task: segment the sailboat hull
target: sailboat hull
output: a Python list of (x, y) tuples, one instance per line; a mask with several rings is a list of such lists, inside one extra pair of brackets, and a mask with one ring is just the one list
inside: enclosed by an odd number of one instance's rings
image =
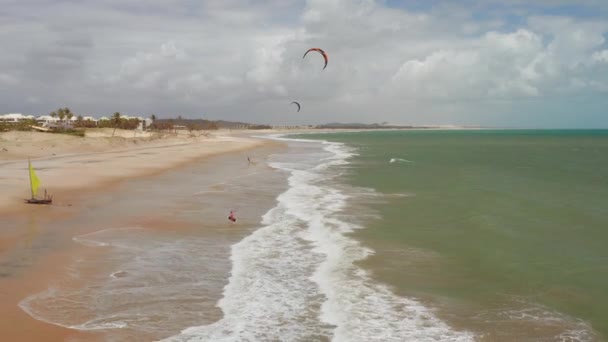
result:
[(27, 198), (26, 203), (33, 204), (50, 204), (52, 203), (52, 199), (28, 199)]

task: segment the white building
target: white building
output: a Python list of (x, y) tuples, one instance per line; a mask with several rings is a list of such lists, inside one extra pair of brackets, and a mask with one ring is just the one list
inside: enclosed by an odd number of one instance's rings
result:
[(146, 129), (150, 128), (154, 121), (152, 119), (148, 118), (147, 117), (144, 121), (145, 124), (144, 127)]
[(141, 117), (137, 117), (138, 121), (139, 121), (138, 125), (137, 130), (142, 131), (147, 128), (147, 123), (146, 119), (140, 116)]
[(42, 115), (44, 116), (39, 116), (36, 120), (38, 124), (42, 125), (42, 127), (45, 127), (56, 126), (59, 121), (59, 119), (55, 117), (53, 117), (49, 115)]
[(29, 117), (19, 113), (12, 113), (8, 114), (0, 115), (0, 122), (6, 122), (15, 123), (29, 119), (27, 118)]
[[(74, 116), (69, 119), (65, 118), (62, 122), (58, 117), (53, 117), (49, 115), (43, 115), (36, 117), (32, 115), (24, 115), (20, 113), (11, 113), (9, 114), (0, 114), (0, 122), (13, 123), (17, 123), (26, 120), (36, 120), (37, 125), (48, 128), (55, 127), (72, 128), (78, 120), (78, 116)], [(151, 119), (138, 116), (132, 116), (122, 115), (121, 118), (128, 120), (136, 119), (139, 121), (138, 130), (144, 130), (150, 127), (153, 122)], [(113, 119), (104, 116), (98, 119), (92, 116), (86, 116), (82, 117), (82, 121), (91, 121), (97, 125), (103, 121), (109, 121)]]

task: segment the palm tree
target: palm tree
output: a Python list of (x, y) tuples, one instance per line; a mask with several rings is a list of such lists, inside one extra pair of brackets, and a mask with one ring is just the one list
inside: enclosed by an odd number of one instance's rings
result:
[(134, 136), (133, 136), (135, 139), (136, 135), (137, 129), (139, 126), (140, 120), (138, 118), (134, 118), (136, 119), (133, 119), (135, 123), (135, 127), (133, 128)]
[(64, 108), (64, 112), (67, 120), (70, 120), (74, 115), (69, 108), (65, 107), (67, 108)]
[(52, 118), (56, 118), (60, 115), (58, 115), (59, 109), (58, 111), (54, 111), (49, 114)]
[(152, 114), (150, 118), (151, 118), (152, 122), (153, 123), (149, 126), (152, 126), (149, 128), (154, 129), (155, 127), (155, 122), (157, 118), (156, 115)]
[(119, 112), (115, 112), (112, 117), (111, 121), (114, 127), (114, 128), (112, 136), (113, 138), (117, 127), (120, 125), (121, 121), (121, 115)]
[(63, 123), (66, 116), (65, 111), (63, 109), (59, 109), (58, 112), (58, 116), (62, 127), (63, 127)]

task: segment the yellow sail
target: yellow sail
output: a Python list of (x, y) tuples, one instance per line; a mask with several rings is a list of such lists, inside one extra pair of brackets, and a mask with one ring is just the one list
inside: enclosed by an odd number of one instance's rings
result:
[(29, 166), (29, 171), (31, 187), (32, 198), (33, 200), (36, 196), (37, 192), (40, 185), (40, 181), (35, 172), (32, 166), (31, 161), (28, 160)]

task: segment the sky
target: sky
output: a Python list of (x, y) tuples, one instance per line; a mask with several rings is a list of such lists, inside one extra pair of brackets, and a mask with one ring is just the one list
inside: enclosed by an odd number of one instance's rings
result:
[[(534, 128), (608, 128), (608, 1), (604, 0), (490, 0), (476, 1), (402, 0), (78, 0), (3, 0), (0, 9), (0, 113), (46, 114), (62, 106), (82, 115), (107, 116), (116, 111), (129, 115), (217, 119), (284, 125), (336, 122), (388, 122), (398, 124), (442, 124)], [(302, 59), (304, 52), (313, 46), (326, 50), (330, 62), (324, 71), (322, 57), (315, 52)], [(298, 101), (303, 106), (299, 114), (291, 101)]]

